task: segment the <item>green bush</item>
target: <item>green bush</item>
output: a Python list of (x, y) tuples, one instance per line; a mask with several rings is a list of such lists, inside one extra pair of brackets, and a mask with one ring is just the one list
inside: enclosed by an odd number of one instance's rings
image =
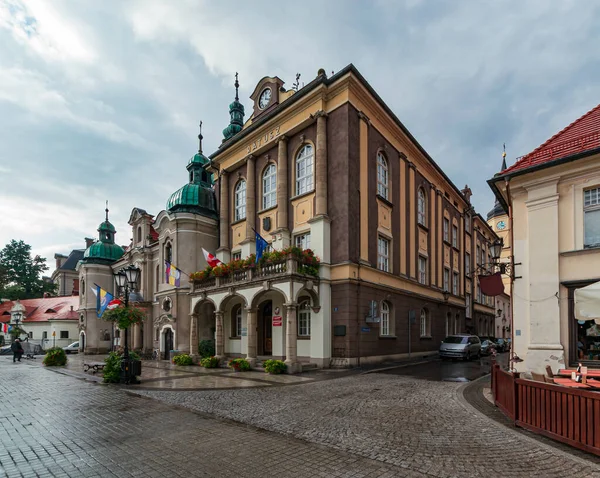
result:
[(67, 361), (67, 357), (65, 352), (62, 348), (58, 347), (53, 347), (48, 350), (43, 360), (43, 364), (47, 366), (62, 366), (66, 365)]
[(266, 373), (275, 374), (280, 374), (286, 372), (287, 366), (283, 361), (279, 360), (269, 359), (264, 362), (264, 368)]
[(213, 356), (211, 357), (206, 357), (201, 359), (200, 362), (200, 366), (206, 368), (217, 368), (219, 365), (219, 358)]
[(237, 371), (249, 371), (251, 368), (249, 363), (246, 359), (242, 358), (235, 358), (237, 359), (233, 359), (228, 363), (228, 367), (229, 367)]
[[(110, 352), (108, 357), (104, 360), (105, 364), (103, 372), (103, 381), (106, 383), (119, 383), (121, 375), (121, 363), (123, 356), (123, 352)], [(129, 353), (131, 359), (140, 360), (140, 358), (138, 354), (134, 352)]]
[(186, 366), (193, 365), (193, 360), (191, 356), (187, 354), (180, 354), (182, 355), (177, 355), (173, 357), (173, 363), (176, 365), (182, 366)]
[(215, 348), (214, 341), (212, 340), (201, 340), (199, 343), (198, 348), (198, 352), (200, 356), (204, 358), (214, 356), (215, 354)]

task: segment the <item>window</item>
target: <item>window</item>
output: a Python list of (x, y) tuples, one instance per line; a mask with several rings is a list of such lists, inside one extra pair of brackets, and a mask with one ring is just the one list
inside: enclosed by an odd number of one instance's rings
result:
[(304, 301), (299, 305), (298, 324), (298, 336), (303, 337), (310, 337), (311, 331), (311, 318), (310, 305), (308, 301)]
[(470, 275), (471, 271), (471, 260), (470, 253), (466, 252), (465, 253), (465, 273), (468, 277)]
[(378, 153), (377, 158), (377, 193), (382, 197), (388, 201), (388, 194), (389, 190), (388, 183), (388, 164), (385, 158), (382, 153)]
[(265, 168), (263, 175), (262, 183), (263, 191), (263, 201), (262, 208), (267, 209), (276, 205), (276, 187), (277, 177), (276, 166), (272, 163)]
[(450, 273), (449, 269), (445, 268), (444, 267), (443, 278), (443, 290), (449, 292), (450, 290), (449, 282), (450, 280)]
[(419, 256), (419, 281), (422, 285), (427, 283), (427, 260), (424, 256)]
[(165, 261), (169, 263), (169, 265), (172, 261), (172, 247), (170, 243), (167, 243), (166, 247), (165, 248)]
[(453, 282), (452, 286), (453, 295), (458, 296), (459, 294), (459, 275), (457, 272), (453, 272)]
[(595, 188), (584, 191), (584, 248), (600, 246), (600, 188)]
[(142, 241), (142, 230), (141, 226), (138, 226), (137, 231), (137, 239), (138, 243), (141, 243)]
[(60, 338), (63, 339), (68, 339), (69, 337), (69, 332), (67, 331), (60, 331)]
[(465, 231), (469, 233), (471, 232), (471, 218), (469, 214), (465, 215)]
[(305, 145), (299, 152), (296, 158), (296, 195), (303, 194), (312, 190), (313, 188), (313, 147), (310, 145)]
[(422, 309), (421, 311), (420, 320), (420, 336), (422, 337), (426, 337), (430, 336), (430, 325), (428, 313), (426, 309)]
[(449, 242), (449, 220), (448, 218), (444, 218), (443, 221), (443, 239), (445, 242)]
[(241, 251), (237, 251), (232, 254), (232, 260), (241, 260)]
[(246, 183), (244, 180), (240, 180), (236, 186), (235, 191), (235, 212), (234, 221), (243, 220), (246, 216)]
[(481, 250), (479, 245), (477, 245), (476, 252), (476, 263), (478, 266), (481, 265), (480, 258)]
[(390, 306), (385, 300), (381, 305), (381, 309), (380, 313), (381, 317), (381, 321), (380, 336), (391, 336), (390, 317)]
[(390, 241), (382, 237), (378, 237), (378, 269), (383, 270), (381, 271), (389, 272), (389, 249)]
[(231, 331), (232, 337), (240, 337), (242, 328), (242, 309), (240, 305), (237, 305), (233, 307), (231, 314)]
[(471, 318), (471, 302), (472, 300), (471, 295), (472, 294), (468, 293), (466, 295), (466, 312), (465, 310), (466, 317)]
[(426, 207), (426, 202), (425, 193), (423, 189), (419, 187), (418, 194), (418, 198), (417, 202), (418, 208), (418, 223), (424, 226), (428, 225), (427, 224)]
[(483, 302), (482, 301), (481, 297), (482, 297), (480, 288), (479, 284), (477, 284), (476, 295), (476, 301), (479, 303)]
[(48, 337), (48, 333), (47, 331), (43, 331), (42, 336), (43, 339), (47, 339)]
[(297, 235), (295, 238), (295, 243), (296, 247), (298, 247), (302, 249), (310, 249), (310, 233), (304, 233), (306, 234)]
[(157, 264), (156, 269), (156, 280), (155, 291), (158, 291), (158, 288), (160, 280), (159, 270), (159, 266)]
[(33, 332), (28, 332), (27, 334), (28, 338), (33, 339)]
[(453, 247), (458, 248), (458, 227), (455, 225), (453, 225), (452, 228), (452, 245)]

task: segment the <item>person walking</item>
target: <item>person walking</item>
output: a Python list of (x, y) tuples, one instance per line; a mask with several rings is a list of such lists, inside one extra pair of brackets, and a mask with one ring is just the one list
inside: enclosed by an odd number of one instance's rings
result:
[(21, 363), (21, 356), (23, 355), (24, 351), (19, 338), (16, 338), (14, 342), (12, 343), (11, 348), (11, 349), (13, 353), (13, 362), (14, 364), (17, 360)]

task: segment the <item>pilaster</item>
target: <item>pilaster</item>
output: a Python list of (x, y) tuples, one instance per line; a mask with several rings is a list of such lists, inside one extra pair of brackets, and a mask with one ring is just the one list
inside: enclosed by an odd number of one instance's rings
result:
[(286, 303), (284, 306), (286, 310), (286, 358), (285, 362), (287, 366), (287, 372), (291, 374), (301, 372), (303, 368), (297, 359), (297, 303)]
[(247, 159), (246, 197), (246, 240), (254, 240), (254, 233), (253, 229), (256, 225), (256, 157), (250, 154)]
[(257, 356), (257, 309), (253, 308), (246, 308), (247, 318), (247, 351), (246, 358), (252, 367), (256, 364)]
[(230, 259), (230, 251), (229, 238), (230, 230), (229, 207), (229, 185), (227, 171), (222, 170), (219, 178), (220, 200), (220, 246), (217, 251), (217, 257), (222, 261), (227, 263)]
[(215, 311), (216, 325), (216, 329), (215, 352), (215, 356), (220, 358), (224, 358), (224, 341), (223, 320), (224, 312), (220, 311)]
[(328, 210), (327, 197), (328, 199), (328, 168), (327, 164), (328, 160), (327, 155), (327, 114), (323, 111), (318, 111), (315, 115), (317, 119), (316, 146), (316, 159), (315, 157), (316, 166), (315, 170), (316, 176), (316, 216), (327, 216)]

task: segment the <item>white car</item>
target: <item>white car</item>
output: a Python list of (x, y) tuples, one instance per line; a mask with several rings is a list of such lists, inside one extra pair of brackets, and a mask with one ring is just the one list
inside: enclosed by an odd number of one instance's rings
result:
[(75, 342), (63, 348), (66, 354), (74, 353), (78, 353), (79, 349), (79, 342)]

